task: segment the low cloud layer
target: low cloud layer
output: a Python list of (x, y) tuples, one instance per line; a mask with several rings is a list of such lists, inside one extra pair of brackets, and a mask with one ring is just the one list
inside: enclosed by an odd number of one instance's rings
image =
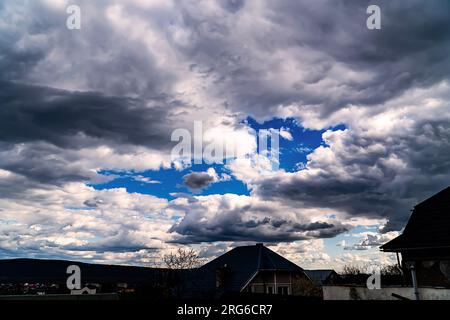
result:
[(224, 194), (175, 200), (170, 204), (174, 209), (185, 212), (184, 218), (169, 229), (182, 237), (175, 237), (174, 242), (187, 243), (193, 243), (223, 241), (247, 241), (266, 242), (270, 243), (333, 237), (349, 230), (350, 226), (343, 225), (340, 221), (327, 218), (325, 214), (318, 214), (314, 212), (302, 212), (283, 205), (282, 203), (261, 201), (253, 197)]

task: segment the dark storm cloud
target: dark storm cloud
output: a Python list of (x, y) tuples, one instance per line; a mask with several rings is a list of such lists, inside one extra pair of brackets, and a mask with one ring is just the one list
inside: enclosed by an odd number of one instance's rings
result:
[(85, 168), (78, 168), (75, 166), (71, 166), (70, 160), (61, 157), (62, 151), (51, 145), (47, 145), (43, 146), (39, 144), (35, 144), (30, 147), (19, 150), (15, 150), (11, 153), (3, 151), (0, 154), (6, 154), (0, 160), (0, 168), (18, 174), (36, 182), (45, 184), (50, 183), (61, 185), (67, 182), (87, 180), (94, 175)]
[[(316, 111), (324, 115), (348, 104), (375, 104), (398, 95), (411, 86), (427, 86), (449, 76), (450, 72), (448, 1), (409, 1), (405, 3), (386, 1), (375, 1), (382, 8), (382, 31), (370, 31), (365, 26), (367, 5), (375, 3), (367, 1), (340, 1), (333, 3), (326, 1), (287, 1), (266, 3), (263, 10), (254, 14), (272, 26), (259, 31), (250, 28), (245, 35), (251, 39), (241, 38), (232, 21), (240, 19), (239, 13), (253, 8), (239, 0), (220, 0), (219, 5), (231, 14), (225, 19), (214, 19), (185, 4), (173, 9), (181, 14), (181, 27), (192, 34), (192, 43), (185, 47), (176, 47), (181, 56), (214, 83), (211, 93), (225, 99), (228, 107), (250, 115), (270, 118), (278, 106), (293, 103), (316, 106)], [(3, 52), (0, 62), (4, 79), (29, 80), (31, 74), (47, 57), (46, 64), (56, 69), (56, 62), (47, 61), (51, 51), (57, 48), (73, 66), (67, 69), (67, 74), (83, 80), (91, 90), (117, 95), (137, 94), (148, 96), (159, 94), (177, 80), (175, 75), (168, 74), (167, 68), (157, 68), (152, 55), (147, 54), (143, 44), (115, 31), (106, 16), (96, 19), (89, 19), (89, 27), (79, 33), (69, 33), (57, 24), (63, 19), (58, 14), (39, 4), (32, 4), (33, 17), (25, 26), (31, 34), (48, 37), (48, 41), (42, 41), (23, 49), (20, 45), (23, 29), (8, 31), (0, 44)], [(361, 79), (347, 79), (344, 71), (337, 85), (315, 87), (309, 86), (329, 77), (330, 71), (338, 63), (357, 73), (369, 72), (372, 77)], [(289, 61), (300, 62), (304, 75), (293, 82), (272, 82), (270, 76), (278, 74)], [(150, 17), (155, 27), (166, 28), (175, 13)], [(84, 4), (84, 13), (89, 16), (107, 10), (106, 2), (100, 2), (97, 8)], [(128, 7), (124, 11), (145, 17), (152, 12)], [(105, 56), (97, 48), (107, 48), (109, 60), (96, 59), (95, 63), (90, 57)], [(39, 74), (46, 80), (53, 78), (52, 68), (38, 72), (49, 71), (47, 75)], [(303, 57), (316, 55), (321, 57), (302, 63)], [(115, 43), (127, 43), (127, 50), (117, 48)], [(242, 42), (250, 41), (252, 45), (242, 46)], [(277, 53), (287, 54), (284, 60)], [(294, 78), (298, 72), (291, 70)], [(96, 46), (85, 46), (96, 42)], [(254, 28), (259, 29), (256, 21)]]
[[(275, 209), (266, 207), (264, 211), (259, 210), (264, 206), (260, 205), (255, 206), (243, 204), (238, 205), (229, 203), (226, 198), (222, 198), (218, 207), (207, 203), (195, 202), (188, 205), (178, 205), (176, 209), (185, 211), (186, 214), (182, 220), (174, 224), (169, 231), (169, 232), (178, 234), (173, 242), (178, 243), (191, 243), (227, 241), (292, 242), (291, 241), (321, 238), (330, 238), (347, 231), (351, 228), (338, 222), (332, 223), (317, 221), (306, 223), (302, 223), (288, 219), (282, 218), (283, 214)], [(217, 209), (221, 214), (215, 213)], [(256, 214), (260, 218), (255, 218)]]
[(38, 62), (45, 58), (45, 53), (43, 50), (34, 48), (34, 49), (27, 51), (14, 51), (10, 44), (0, 42), (0, 50), (3, 52), (0, 56), (0, 70), (2, 71), (0, 75), (0, 79), (19, 79), (25, 76), (27, 72), (33, 68)]
[(228, 224), (220, 225), (202, 225), (204, 224), (180, 225), (172, 228), (169, 232), (175, 232), (182, 236), (176, 238), (170, 242), (177, 243), (182, 243), (186, 244), (207, 242), (208, 243), (220, 241), (243, 241), (271, 243), (282, 242), (291, 242), (299, 240), (304, 240), (324, 238), (332, 238), (340, 234), (348, 231), (349, 227), (329, 225), (325, 229), (323, 226), (318, 228), (313, 224), (304, 225), (300, 229), (304, 232), (306, 228), (310, 232), (300, 233), (296, 233), (293, 231), (299, 231), (299, 228), (291, 227), (276, 229), (268, 230), (260, 229), (252, 225), (249, 226), (247, 223), (238, 223), (229, 221)]
[(214, 182), (215, 178), (206, 172), (193, 172), (183, 176), (183, 181), (186, 186), (191, 189), (196, 190), (202, 189), (207, 187)]
[[(42, 188), (49, 184), (60, 186), (69, 182), (86, 181), (101, 181), (100, 177), (86, 160), (85, 149), (108, 146), (119, 156), (136, 152), (134, 148), (143, 147), (147, 150), (156, 150), (169, 153), (173, 143), (169, 140), (173, 125), (169, 112), (178, 106), (176, 101), (167, 101), (164, 97), (144, 100), (135, 98), (108, 96), (93, 92), (75, 92), (6, 81), (0, 81), (0, 168), (27, 178), (29, 182), (16, 185), (12, 187), (5, 186), (6, 192), (2, 196), (18, 194), (13, 189), (25, 189), (40, 182)], [(111, 156), (104, 161), (112, 161)], [(101, 154), (96, 160), (101, 161)]]
[[(414, 205), (449, 185), (450, 171), (450, 154), (442, 151), (450, 148), (450, 131), (447, 120), (423, 120), (417, 119), (412, 129), (416, 134), (412, 135), (407, 132), (400, 135), (390, 135), (388, 144), (385, 137), (367, 136), (363, 138), (350, 132), (338, 142), (342, 143), (339, 150), (334, 149), (332, 155), (336, 159), (326, 164), (312, 160), (308, 165), (308, 170), (319, 170), (317, 174), (310, 176), (305, 175), (306, 171), (288, 176), (277, 176), (261, 180), (256, 187), (256, 194), (265, 199), (280, 200), (304, 207), (319, 207), (340, 209), (352, 216), (362, 216), (376, 218), (385, 218), (390, 221), (383, 231), (400, 230), (407, 220)], [(367, 151), (377, 145), (383, 147)], [(393, 163), (386, 159), (394, 159)]]
[[(229, 107), (262, 118), (269, 118), (278, 106), (297, 103), (314, 107), (316, 111), (324, 116), (348, 104), (359, 104), (370, 105), (381, 103), (399, 95), (409, 88), (417, 86), (428, 86), (448, 77), (450, 73), (450, 30), (449, 5), (446, 0), (430, 1), (336, 1), (332, 3), (319, 0), (312, 3), (308, 1), (279, 1), (267, 3), (259, 18), (271, 25), (268, 29), (266, 24), (258, 25), (259, 20), (255, 22), (255, 28), (261, 29), (257, 34), (253, 29), (245, 30), (251, 36), (252, 46), (242, 47), (239, 36), (234, 24), (229, 24), (228, 20), (218, 21), (200, 21), (192, 11), (184, 13), (191, 29), (196, 33), (197, 45), (194, 50), (186, 51), (199, 70), (207, 70), (207, 74), (215, 84), (213, 92), (226, 98)], [(369, 4), (379, 4), (382, 14), (382, 30), (376, 31), (366, 29), (366, 10)], [(283, 68), (292, 62), (299, 63), (297, 70), (292, 70), (291, 79), (276, 78), (283, 75)], [(332, 70), (339, 64), (345, 68), (339, 76)], [(326, 80), (332, 77), (338, 82), (320, 85), (320, 80)], [(348, 77), (349, 70), (355, 72), (358, 77)], [(242, 10), (252, 10), (245, 6)], [(285, 54), (282, 59), (278, 54)]]
[(137, 99), (122, 97), (111, 97), (100, 94), (87, 92), (70, 92), (66, 91), (2, 81), (0, 85), (2, 89), (0, 93), (0, 139), (7, 142), (16, 143), (35, 141), (46, 141), (60, 147), (69, 148), (79, 148), (98, 145), (104, 143), (112, 145), (129, 144), (161, 148), (168, 147), (170, 143), (170, 133), (168, 119), (168, 109), (167, 102), (162, 99), (148, 102)]
[(334, 227), (334, 226), (335, 225), (324, 222), (314, 222), (306, 225), (297, 223), (293, 225), (294, 229), (298, 230), (299, 231), (312, 231), (317, 230), (330, 229)]
[(174, 127), (180, 127), (172, 115), (182, 104), (162, 89), (173, 79), (171, 75), (155, 66), (155, 61), (142, 42), (130, 40), (129, 34), (116, 29), (106, 15), (107, 2), (80, 2), (84, 24), (79, 32), (68, 30), (65, 26), (65, 8), (48, 6), (40, 0), (26, 3), (11, 1), (4, 3), (0, 9), (0, 19), (2, 23), (0, 38), (0, 136), (1, 150), (0, 167), (35, 182), (19, 184), (24, 188), (36, 183), (59, 185), (73, 181), (90, 181), (97, 176), (91, 167), (78, 163), (83, 160), (83, 154), (76, 154), (71, 151), (100, 146), (108, 146), (118, 155), (136, 154), (136, 147), (145, 147), (147, 151), (169, 152), (171, 147), (170, 135)]
[[(105, 253), (109, 252), (118, 253), (125, 253), (138, 252), (143, 250), (153, 252), (157, 252), (158, 248), (149, 247), (143, 246), (136, 246), (132, 245), (126, 246), (116, 246), (113, 244), (104, 244), (97, 245), (93, 245), (85, 246), (57, 246), (63, 250), (76, 251), (86, 251), (100, 253)], [(48, 245), (50, 244), (45, 244)]]
[(284, 180), (278, 176), (264, 181), (259, 185), (258, 194), (267, 199), (279, 198), (288, 201), (297, 201), (302, 203), (306, 207), (322, 207), (344, 208), (352, 214), (362, 213), (367, 214), (371, 213), (375, 216), (384, 215), (388, 214), (387, 210), (391, 207), (392, 203), (386, 203), (386, 199), (381, 201), (382, 194), (373, 192), (370, 186), (371, 181), (368, 177), (366, 181), (342, 181), (331, 173), (329, 174), (320, 176), (313, 180), (307, 180), (300, 177), (294, 177), (288, 180)]
[[(46, 5), (44, 1), (35, 1), (24, 3), (8, 0), (0, 11), (0, 17), (4, 22), (0, 39), (0, 79), (44, 85), (61, 88), (72, 87), (85, 91), (95, 91), (111, 96), (136, 96), (148, 98), (164, 95), (176, 79), (176, 75), (169, 72), (166, 67), (158, 67), (155, 56), (149, 53), (145, 42), (131, 38), (129, 31), (123, 32), (108, 15), (108, 10), (114, 6), (114, 2), (106, 1), (90, 1), (82, 0), (77, 2), (82, 11), (82, 29), (75, 31), (66, 29), (67, 16), (64, 6), (54, 7)], [(135, 9), (132, 5), (124, 6), (125, 15)]]

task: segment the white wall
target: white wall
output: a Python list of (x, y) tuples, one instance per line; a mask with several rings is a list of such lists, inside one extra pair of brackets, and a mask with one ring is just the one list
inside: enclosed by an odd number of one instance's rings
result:
[[(379, 289), (370, 290), (366, 287), (346, 286), (323, 286), (323, 300), (352, 300), (351, 291), (353, 287), (353, 296), (357, 295), (362, 300), (399, 300), (391, 295), (395, 293), (399, 295), (415, 301), (414, 291), (412, 287), (387, 287)], [(421, 300), (450, 300), (450, 289), (438, 288), (419, 288), (419, 296)]]

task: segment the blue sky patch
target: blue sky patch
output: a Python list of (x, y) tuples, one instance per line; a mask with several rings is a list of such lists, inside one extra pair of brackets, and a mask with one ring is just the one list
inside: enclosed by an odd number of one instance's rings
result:
[(183, 183), (183, 176), (193, 172), (204, 172), (209, 168), (213, 167), (219, 176), (223, 173), (229, 174), (229, 171), (222, 165), (210, 165), (203, 164), (199, 165), (193, 165), (186, 169), (179, 171), (173, 168), (169, 169), (162, 169), (157, 171), (133, 172), (124, 172), (104, 170), (98, 173), (105, 175), (112, 175), (118, 177), (108, 183), (90, 185), (98, 190), (117, 188), (124, 188), (130, 193), (137, 193), (153, 195), (162, 198), (166, 198), (170, 200), (174, 199), (173, 193), (187, 193), (195, 195), (200, 195), (221, 194), (232, 193), (240, 195), (249, 195), (249, 191), (243, 182), (237, 180), (233, 177), (228, 181), (219, 181), (210, 185), (209, 187), (194, 192), (188, 188)]
[[(124, 188), (130, 193), (134, 193), (147, 194), (171, 200), (175, 198), (172, 194), (177, 193), (186, 193), (196, 195), (204, 195), (234, 193), (240, 195), (249, 195), (250, 193), (245, 184), (231, 176), (230, 172), (221, 164), (208, 165), (206, 164), (193, 164), (190, 167), (180, 171), (173, 168), (167, 169), (162, 169), (154, 171), (150, 170), (143, 172), (125, 172), (109, 170), (103, 170), (98, 173), (109, 176), (117, 177), (108, 183), (90, 185), (99, 190), (118, 188)], [(298, 171), (302, 164), (306, 164), (308, 154), (318, 147), (325, 144), (322, 139), (322, 134), (327, 130), (309, 130), (300, 126), (294, 118), (282, 119), (276, 118), (263, 123), (259, 123), (251, 118), (247, 118), (244, 122), (256, 131), (263, 129), (282, 129), (289, 132), (292, 137), (291, 140), (280, 137), (280, 168), (290, 172)], [(192, 172), (205, 172), (209, 168), (214, 168), (219, 176), (224, 173), (230, 175), (231, 179), (227, 181), (220, 181), (213, 183), (207, 187), (200, 190), (190, 190), (183, 182), (183, 177)], [(344, 130), (346, 126), (337, 126), (330, 129), (333, 130)]]
[[(319, 130), (311, 130), (303, 128), (294, 118), (281, 119), (277, 118), (272, 119), (263, 123), (259, 123), (255, 120), (251, 118), (247, 118), (245, 121), (249, 126), (255, 130), (266, 129), (283, 129), (289, 132), (292, 136), (292, 140), (290, 140), (280, 137), (280, 168), (292, 173), (299, 170), (302, 164), (306, 164), (307, 160), (307, 155), (320, 146), (325, 144), (322, 138), (322, 134), (329, 129)], [(339, 125), (334, 127), (328, 128), (334, 131), (341, 130), (345, 130), (345, 125)]]

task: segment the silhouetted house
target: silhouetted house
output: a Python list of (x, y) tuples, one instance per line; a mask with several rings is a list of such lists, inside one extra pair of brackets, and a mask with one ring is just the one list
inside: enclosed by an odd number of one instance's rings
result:
[(415, 282), (420, 286), (431, 286), (450, 287), (450, 186), (440, 192), (415, 206), (411, 216), (402, 234), (389, 242), (381, 246), (381, 250), (387, 252), (396, 252), (399, 259), (399, 252), (402, 258), (401, 266), (405, 275), (412, 275), (405, 278), (409, 284)]
[(274, 294), (291, 295), (296, 293), (296, 288), (295, 284), (297, 280), (301, 279), (309, 281), (302, 268), (269, 249), (262, 244), (257, 244), (250, 246), (243, 246), (235, 248), (199, 268), (196, 274), (197, 278), (191, 282), (193, 286), (191, 292), (220, 295), (227, 293), (238, 293), (242, 292), (249, 293)]
[(328, 284), (334, 284), (338, 282), (340, 278), (339, 274), (338, 274), (332, 269), (323, 269), (321, 270), (304, 270), (304, 271), (309, 278), (318, 286), (322, 286)]
[[(158, 268), (152, 268), (129, 266), (90, 264), (72, 261), (54, 260), (20, 259), (13, 259), (9, 260), (0, 260), (0, 294), (21, 294), (30, 292), (29, 288), (24, 288), (22, 284), (28, 283), (33, 284), (45, 284), (46, 288), (43, 292), (50, 293), (66, 294), (71, 292), (66, 285), (66, 281), (69, 275), (67, 271), (68, 266), (73, 265), (79, 266), (81, 270), (81, 275), (82, 287), (86, 286), (90, 289), (96, 289), (97, 293), (123, 292), (123, 283), (127, 284), (128, 289), (134, 289), (127, 292), (134, 291), (142, 292), (148, 296), (154, 296), (158, 297), (166, 293), (167, 289), (171, 283), (176, 282), (181, 271)], [(37, 291), (33, 289), (32, 292)], [(44, 290), (39, 288), (40, 291)]]

